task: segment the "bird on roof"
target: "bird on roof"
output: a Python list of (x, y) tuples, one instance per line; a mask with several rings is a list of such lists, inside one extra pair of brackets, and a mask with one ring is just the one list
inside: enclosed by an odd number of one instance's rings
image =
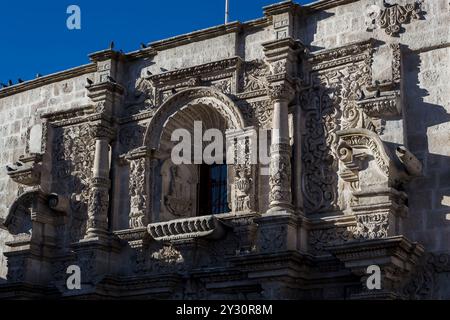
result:
[(22, 83), (25, 81), (20, 78), (18, 78), (18, 83)]
[(43, 76), (39, 73), (37, 73), (36, 76), (36, 78), (39, 78)]
[(143, 49), (147, 48), (147, 45), (141, 42), (140, 45), (141, 49)]
[(109, 47), (110, 50), (113, 50), (115, 45), (113, 40), (112, 42), (111, 40)]
[(12, 86), (13, 84), (12, 80), (8, 80), (8, 86)]
[(164, 68), (160, 67), (160, 70), (163, 72), (167, 72), (168, 70)]
[(116, 83), (116, 80), (110, 76), (107, 76), (107, 79), (111, 82)]
[(91, 79), (87, 78), (86, 77), (86, 81), (89, 86), (93, 84), (93, 81)]
[(175, 88), (172, 88), (171, 91), (172, 94), (176, 94), (177, 92)]
[(3, 89), (4, 88), (8, 87), (8, 85), (3, 83), (0, 83), (0, 85)]

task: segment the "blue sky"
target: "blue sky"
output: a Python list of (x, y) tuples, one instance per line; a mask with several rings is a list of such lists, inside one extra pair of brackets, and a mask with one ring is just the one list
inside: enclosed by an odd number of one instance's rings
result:
[[(114, 40), (116, 49), (121, 49), (126, 52), (138, 49), (141, 42), (145, 43), (221, 24), (224, 18), (224, 0), (171, 0), (159, 1), (129, 0), (123, 1), (89, 0), (56, 1), (52, 0), (26, 1), (15, 0), (2, 3), (0, 11), (1, 40), (0, 67), (0, 82), (6, 83), (10, 78), (15, 84), (18, 78), (25, 80), (34, 78), (36, 73), (47, 74), (88, 63), (88, 54), (108, 47), (110, 41)], [(274, 0), (230, 0), (230, 21), (246, 21), (262, 16), (262, 7), (280, 1)], [(66, 26), (67, 15), (66, 10), (70, 4), (78, 5), (81, 10), (81, 30), (68, 30)], [(311, 1), (303, 0), (296, 3), (306, 3)]]

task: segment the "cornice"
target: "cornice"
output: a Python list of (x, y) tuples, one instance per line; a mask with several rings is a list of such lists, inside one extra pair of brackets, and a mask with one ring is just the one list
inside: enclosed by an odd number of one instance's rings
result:
[(301, 6), (290, 0), (289, 1), (285, 1), (273, 4), (263, 7), (263, 9), (264, 15), (268, 17), (271, 16), (287, 12), (292, 12), (292, 13), (301, 8)]
[(319, 11), (328, 9), (342, 5), (355, 2), (360, 0), (319, 0), (302, 6), (311, 12)]
[(68, 79), (77, 77), (85, 74), (92, 73), (97, 71), (97, 65), (94, 63), (90, 63), (85, 65), (84, 65), (63, 71), (44, 76), (18, 84), (4, 88), (0, 89), (0, 98), (6, 97), (12, 95), (25, 91), (33, 89), (56, 82), (62, 81)]
[(203, 40), (212, 38), (231, 33), (238, 33), (241, 29), (243, 25), (239, 22), (235, 21), (230, 23), (196, 31), (186, 34), (150, 43), (149, 44), (150, 47), (157, 51), (161, 51), (169, 49), (175, 47)]

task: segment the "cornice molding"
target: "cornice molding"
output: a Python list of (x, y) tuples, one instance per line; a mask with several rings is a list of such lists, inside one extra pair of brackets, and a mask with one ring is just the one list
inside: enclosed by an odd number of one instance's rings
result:
[(0, 90), (0, 98), (2, 98), (22, 92), (44, 86), (52, 83), (57, 82), (84, 75), (85, 74), (92, 73), (97, 71), (97, 65), (94, 63), (90, 63), (85, 65), (84, 65), (63, 71), (44, 76), (18, 84), (1, 89)]
[(149, 46), (153, 49), (157, 51), (161, 51), (169, 49), (175, 47), (208, 39), (231, 33), (238, 33), (241, 29), (243, 25), (239, 22), (235, 21), (230, 23), (196, 31), (189, 33), (150, 43), (149, 42)]
[(324, 10), (343, 5), (355, 2), (360, 0), (320, 0), (307, 4), (306, 3), (303, 7), (307, 9), (311, 12)]

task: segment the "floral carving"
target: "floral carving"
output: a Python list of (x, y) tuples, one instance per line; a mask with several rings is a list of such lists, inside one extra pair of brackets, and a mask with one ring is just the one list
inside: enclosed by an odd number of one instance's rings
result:
[(242, 90), (243, 92), (252, 91), (264, 90), (267, 88), (268, 84), (265, 77), (270, 74), (270, 70), (269, 65), (262, 60), (254, 60), (245, 63), (245, 67), (243, 79), (243, 83)]
[(388, 237), (389, 224), (388, 217), (388, 213), (372, 213), (370, 214), (357, 215), (357, 223), (356, 228), (354, 232), (355, 238), (372, 239), (380, 238), (384, 238)]
[(131, 199), (130, 200), (130, 211), (129, 224), (130, 228), (137, 228), (142, 227), (146, 225), (146, 203), (147, 199), (145, 177), (145, 166), (146, 158), (139, 158), (130, 160), (130, 176), (129, 191)]
[(164, 246), (163, 248), (156, 252), (152, 253), (152, 258), (161, 262), (168, 264), (174, 264), (183, 263), (184, 259), (180, 252), (173, 247), (171, 246)]

